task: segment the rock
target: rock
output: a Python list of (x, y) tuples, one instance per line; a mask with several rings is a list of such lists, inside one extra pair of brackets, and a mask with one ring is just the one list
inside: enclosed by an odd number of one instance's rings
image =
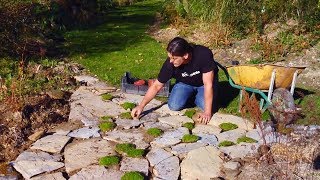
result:
[(184, 114), (185, 110), (179, 111), (174, 111), (170, 110), (167, 104), (164, 105), (154, 111), (160, 114), (160, 116), (164, 116), (168, 115), (175, 116), (179, 115), (182, 116)]
[(87, 89), (94, 93), (94, 94), (99, 95), (100, 95), (113, 92), (117, 90), (115, 89), (117, 88), (109, 86), (103, 82), (99, 82), (101, 81), (97, 82), (87, 87)]
[(182, 126), (185, 123), (189, 122), (193, 123), (193, 120), (186, 116), (170, 116), (168, 117), (163, 117), (159, 118), (159, 122), (169, 124), (169, 125), (177, 128)]
[(70, 139), (71, 138), (66, 136), (60, 135), (48, 135), (38, 140), (34, 143), (30, 149), (37, 149), (48, 152), (53, 153), (60, 153), (61, 151), (68, 142)]
[(181, 165), (181, 179), (199, 179), (204, 180), (219, 177), (222, 175), (220, 171), (223, 162), (219, 156), (220, 155), (220, 151), (216, 148), (211, 146), (205, 146), (207, 147), (202, 147), (198, 149), (193, 150), (188, 153), (186, 158), (182, 161)]
[(68, 136), (76, 138), (81, 138), (86, 139), (94, 137), (100, 137), (99, 130), (100, 132), (100, 129), (96, 127), (86, 127), (79, 129), (75, 130), (68, 134)]
[(201, 143), (203, 143), (213, 146), (217, 147), (219, 142), (218, 141), (217, 137), (215, 136), (217, 135), (211, 134), (196, 134), (199, 136), (199, 140), (196, 142)]
[(229, 170), (240, 170), (238, 169), (242, 166), (241, 165), (239, 162), (230, 161), (223, 164), (224, 169)]
[(52, 90), (45, 93), (51, 98), (54, 99), (64, 99), (65, 92), (64, 92), (61, 90)]
[(120, 180), (122, 175), (123, 175), (123, 172), (112, 169), (107, 169), (103, 166), (93, 165), (94, 166), (89, 166), (82, 169), (77, 173), (75, 175), (71, 176), (69, 180), (104, 180), (108, 179), (113, 180)]
[(168, 147), (179, 143), (184, 135), (187, 134), (189, 134), (189, 130), (188, 129), (184, 127), (180, 127), (180, 128), (170, 131), (165, 132), (162, 136), (159, 137), (154, 139), (154, 141), (150, 142), (151, 146), (155, 146), (161, 148)]
[(143, 114), (139, 120), (144, 123), (148, 122), (151, 123), (155, 123), (158, 119), (160, 116), (159, 114), (152, 112), (148, 112), (148, 110), (145, 110), (143, 113)]
[(44, 172), (50, 172), (60, 168), (64, 166), (63, 162), (58, 162), (61, 160), (61, 156), (53, 156), (47, 153), (43, 152), (37, 152), (39, 153), (33, 152), (29, 152), (25, 151), (17, 157), (17, 159), (13, 162), (12, 163), (14, 168), (26, 179), (28, 179), (34, 176)]
[(153, 174), (154, 174), (156, 178), (168, 180), (176, 180), (179, 178), (180, 170), (179, 162), (179, 158), (175, 156), (173, 156), (166, 159), (155, 165), (155, 166), (153, 169)]
[(197, 149), (201, 147), (203, 147), (207, 145), (206, 143), (201, 143), (195, 142), (197, 143), (181, 143), (177, 145), (171, 147), (172, 151), (171, 152), (175, 155), (182, 155), (187, 153), (195, 149)]
[(77, 121), (75, 122), (64, 122), (59, 124), (54, 128), (49, 130), (48, 133), (54, 133), (60, 135), (64, 135), (66, 136), (73, 130), (81, 128), (83, 126), (82, 123), (83, 122)]
[(226, 147), (220, 147), (220, 150), (228, 155), (232, 158), (243, 158), (247, 156), (254, 155), (256, 153), (259, 146), (259, 144), (255, 143), (242, 143), (237, 145)]
[(238, 138), (244, 136), (246, 134), (246, 130), (242, 129), (238, 129), (240, 128), (236, 129), (220, 133), (221, 134), (217, 134), (217, 139), (218, 137), (219, 142), (225, 141), (228, 140), (226, 141), (231, 141), (236, 143)]
[(149, 151), (147, 155), (146, 156), (146, 157), (148, 160), (151, 166), (154, 166), (168, 158), (174, 155), (171, 154), (171, 153), (163, 149), (159, 148), (152, 148), (150, 152)]
[(148, 176), (149, 163), (148, 162), (146, 159), (136, 158), (132, 158), (126, 157), (122, 159), (121, 164), (120, 170), (123, 171), (127, 172), (132, 171), (137, 171), (142, 173), (146, 176)]
[[(120, 92), (116, 92), (118, 93), (114, 93), (112, 94), (116, 97), (112, 99), (112, 101), (119, 105), (122, 104), (126, 102), (131, 102), (137, 104), (138, 104), (143, 100), (144, 96), (133, 94), (124, 93)], [(145, 108), (145, 110), (147, 110), (151, 108), (156, 107), (162, 104), (161, 102), (155, 99), (152, 99)]]
[(33, 133), (33, 134), (28, 137), (29, 140), (34, 141), (38, 140), (41, 136), (42, 138), (42, 135), (46, 132), (43, 130), (37, 130), (37, 131)]
[(66, 180), (65, 176), (64, 178), (61, 172), (57, 172), (57, 173), (42, 175), (31, 178), (31, 180), (44, 180), (42, 179), (49, 180)]
[(142, 122), (138, 120), (122, 119), (118, 119), (114, 122), (117, 124), (117, 127), (121, 127), (125, 129), (128, 129), (137, 127), (141, 125), (142, 123)]
[(99, 81), (97, 78), (91, 76), (85, 75), (81, 75), (79, 76), (74, 76), (74, 77), (78, 82), (86, 84), (88, 86), (92, 85)]
[(194, 129), (192, 129), (192, 134), (198, 135), (199, 134), (218, 134), (222, 131), (221, 130), (219, 127), (215, 126), (206, 125), (200, 124), (196, 124)]
[(114, 155), (116, 154), (114, 150), (114, 144), (106, 140), (96, 139), (87, 139), (82, 141), (74, 142), (66, 146), (64, 154), (66, 171), (67, 173), (71, 173), (73, 171), (86, 167), (91, 164), (97, 163), (100, 157), (102, 157), (110, 155)]
[(149, 145), (149, 144), (144, 141), (144, 132), (140, 129), (131, 129), (127, 130), (119, 130), (111, 131), (106, 133), (106, 134), (107, 135), (102, 138), (105, 139), (119, 143), (131, 143), (136, 145), (138, 147), (136, 148), (144, 149), (150, 146)]
[(207, 124), (212, 125), (218, 127), (222, 123), (227, 123), (229, 122), (238, 125), (238, 128), (246, 130), (250, 130), (253, 129), (254, 125), (251, 121), (247, 120), (237, 116), (227, 114), (215, 113), (212, 117), (209, 123)]
[(171, 127), (170, 125), (158, 122), (144, 122), (146, 123), (142, 123), (144, 124), (144, 128), (147, 130), (151, 128), (158, 128), (164, 131), (168, 131), (168, 130), (172, 129), (172, 125)]

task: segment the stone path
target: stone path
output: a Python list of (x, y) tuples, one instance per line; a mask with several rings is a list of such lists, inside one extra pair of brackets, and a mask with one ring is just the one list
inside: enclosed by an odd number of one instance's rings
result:
[[(191, 132), (186, 127), (181, 127), (183, 123), (194, 121), (190, 118), (183, 116), (183, 112), (174, 112), (169, 110), (167, 106), (156, 100), (152, 100), (145, 110), (157, 109), (148, 113), (138, 121), (119, 118), (120, 113), (129, 112), (123, 109), (120, 105), (125, 102), (139, 103), (143, 97), (138, 95), (124, 94), (89, 76), (79, 76), (75, 78), (86, 85), (75, 91), (71, 97), (71, 110), (68, 123), (56, 128), (50, 132), (37, 139), (29, 149), (19, 155), (17, 159), (12, 162), (14, 168), (26, 179), (110, 179), (114, 180), (119, 179), (127, 171), (137, 171), (141, 173), (148, 179), (209, 179), (219, 177), (226, 177), (225, 173), (237, 175), (241, 164), (234, 159), (240, 159), (257, 152), (258, 146), (263, 143), (258, 129), (253, 129), (252, 123), (239, 117), (218, 113), (214, 115), (208, 125), (197, 124)], [(115, 150), (116, 143), (133, 143), (139, 148), (146, 149), (146, 155), (141, 158), (133, 158), (123, 155), (120, 164), (113, 167), (99, 166), (99, 158), (110, 155), (119, 155)], [(117, 126), (114, 130), (105, 133), (99, 130), (101, 116), (112, 116)], [(266, 126), (268, 144), (279, 140), (280, 136), (272, 131), (272, 127)], [(238, 125), (238, 129), (222, 132), (218, 125), (224, 122), (230, 122)], [(162, 135), (156, 138), (151, 138), (146, 133), (147, 129), (156, 127), (164, 131)], [(193, 134), (199, 136), (199, 141), (192, 143), (182, 143), (182, 137), (186, 134)], [(247, 136), (257, 140), (257, 143), (235, 143), (240, 136)], [(233, 141), (236, 145), (227, 147), (218, 147), (219, 143), (225, 140)], [(112, 101), (104, 101), (100, 95), (108, 92), (114, 95)], [(227, 169), (224, 173), (221, 169)], [(74, 126), (78, 123), (80, 127)]]

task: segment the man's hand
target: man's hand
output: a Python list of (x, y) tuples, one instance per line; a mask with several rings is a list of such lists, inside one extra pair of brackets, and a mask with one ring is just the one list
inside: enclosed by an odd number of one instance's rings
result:
[(210, 121), (212, 116), (211, 113), (207, 113), (204, 112), (200, 113), (199, 112), (198, 118), (198, 122), (204, 124), (210, 123), (208, 122)]
[(140, 115), (142, 112), (143, 111), (143, 107), (139, 106), (135, 107), (131, 112), (131, 116), (135, 119), (139, 119)]

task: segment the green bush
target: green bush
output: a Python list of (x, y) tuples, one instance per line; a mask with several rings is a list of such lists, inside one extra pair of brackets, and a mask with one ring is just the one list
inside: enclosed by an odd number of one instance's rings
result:
[(218, 146), (221, 147), (226, 147), (235, 145), (235, 143), (231, 141), (224, 141), (220, 142)]
[(195, 135), (194, 135), (187, 134), (182, 137), (182, 142), (187, 143), (192, 143), (198, 141), (199, 137)]
[(137, 147), (133, 144), (129, 143), (123, 143), (121, 144), (117, 144), (115, 149), (116, 151), (116, 152), (120, 153), (124, 153), (128, 152), (128, 151), (136, 148)]
[(117, 156), (106, 156), (99, 159), (99, 165), (104, 166), (109, 166), (116, 165), (120, 163), (120, 158)]
[(133, 119), (131, 115), (131, 112), (123, 112), (125, 113), (122, 113), (118, 116), (122, 119)]
[(103, 122), (99, 125), (99, 129), (100, 128), (102, 132), (104, 132), (112, 130), (116, 127), (116, 124), (113, 122)]
[(131, 111), (135, 106), (136, 108), (136, 104), (134, 103), (128, 102), (124, 102), (126, 103), (121, 104), (121, 108), (122, 107), (126, 110), (130, 110)]
[(163, 131), (161, 129), (157, 128), (151, 128), (147, 130), (147, 133), (152, 136), (155, 137), (157, 137), (161, 135), (162, 133), (163, 135)]
[(187, 111), (183, 114), (186, 116), (190, 118), (192, 118), (192, 117), (196, 112), (196, 110), (194, 109), (188, 109), (190, 110), (185, 110)]
[(233, 130), (238, 128), (239, 127), (235, 124), (231, 123), (222, 123), (218, 126), (222, 129), (222, 132)]
[(190, 130), (194, 129), (195, 126), (194, 123), (188, 122), (186, 123), (185, 123), (181, 126), (185, 127)]
[(103, 121), (108, 121), (112, 120), (113, 117), (108, 115), (107, 116), (103, 116), (99, 118)]
[(143, 149), (129, 149), (126, 153), (128, 157), (132, 157), (135, 158), (144, 156), (145, 152), (145, 150)]
[(144, 176), (139, 172), (135, 171), (130, 171), (132, 172), (126, 172), (121, 178), (121, 180), (144, 180)]
[(112, 100), (113, 96), (110, 94), (109, 93), (101, 95), (102, 99), (106, 101), (111, 100)]
[(237, 140), (237, 142), (238, 144), (242, 142), (249, 143), (255, 143), (258, 141), (254, 139), (249, 137), (243, 136), (241, 138), (240, 136)]

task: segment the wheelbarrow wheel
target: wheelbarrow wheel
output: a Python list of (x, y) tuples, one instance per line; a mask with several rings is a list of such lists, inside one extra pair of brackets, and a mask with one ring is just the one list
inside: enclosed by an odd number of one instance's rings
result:
[(271, 119), (274, 123), (278, 124), (282, 124), (286, 125), (290, 124), (294, 120), (296, 112), (296, 109), (293, 96), (291, 94), (287, 89), (281, 88), (277, 88), (273, 93), (271, 101), (273, 105), (268, 108), (271, 114)]

